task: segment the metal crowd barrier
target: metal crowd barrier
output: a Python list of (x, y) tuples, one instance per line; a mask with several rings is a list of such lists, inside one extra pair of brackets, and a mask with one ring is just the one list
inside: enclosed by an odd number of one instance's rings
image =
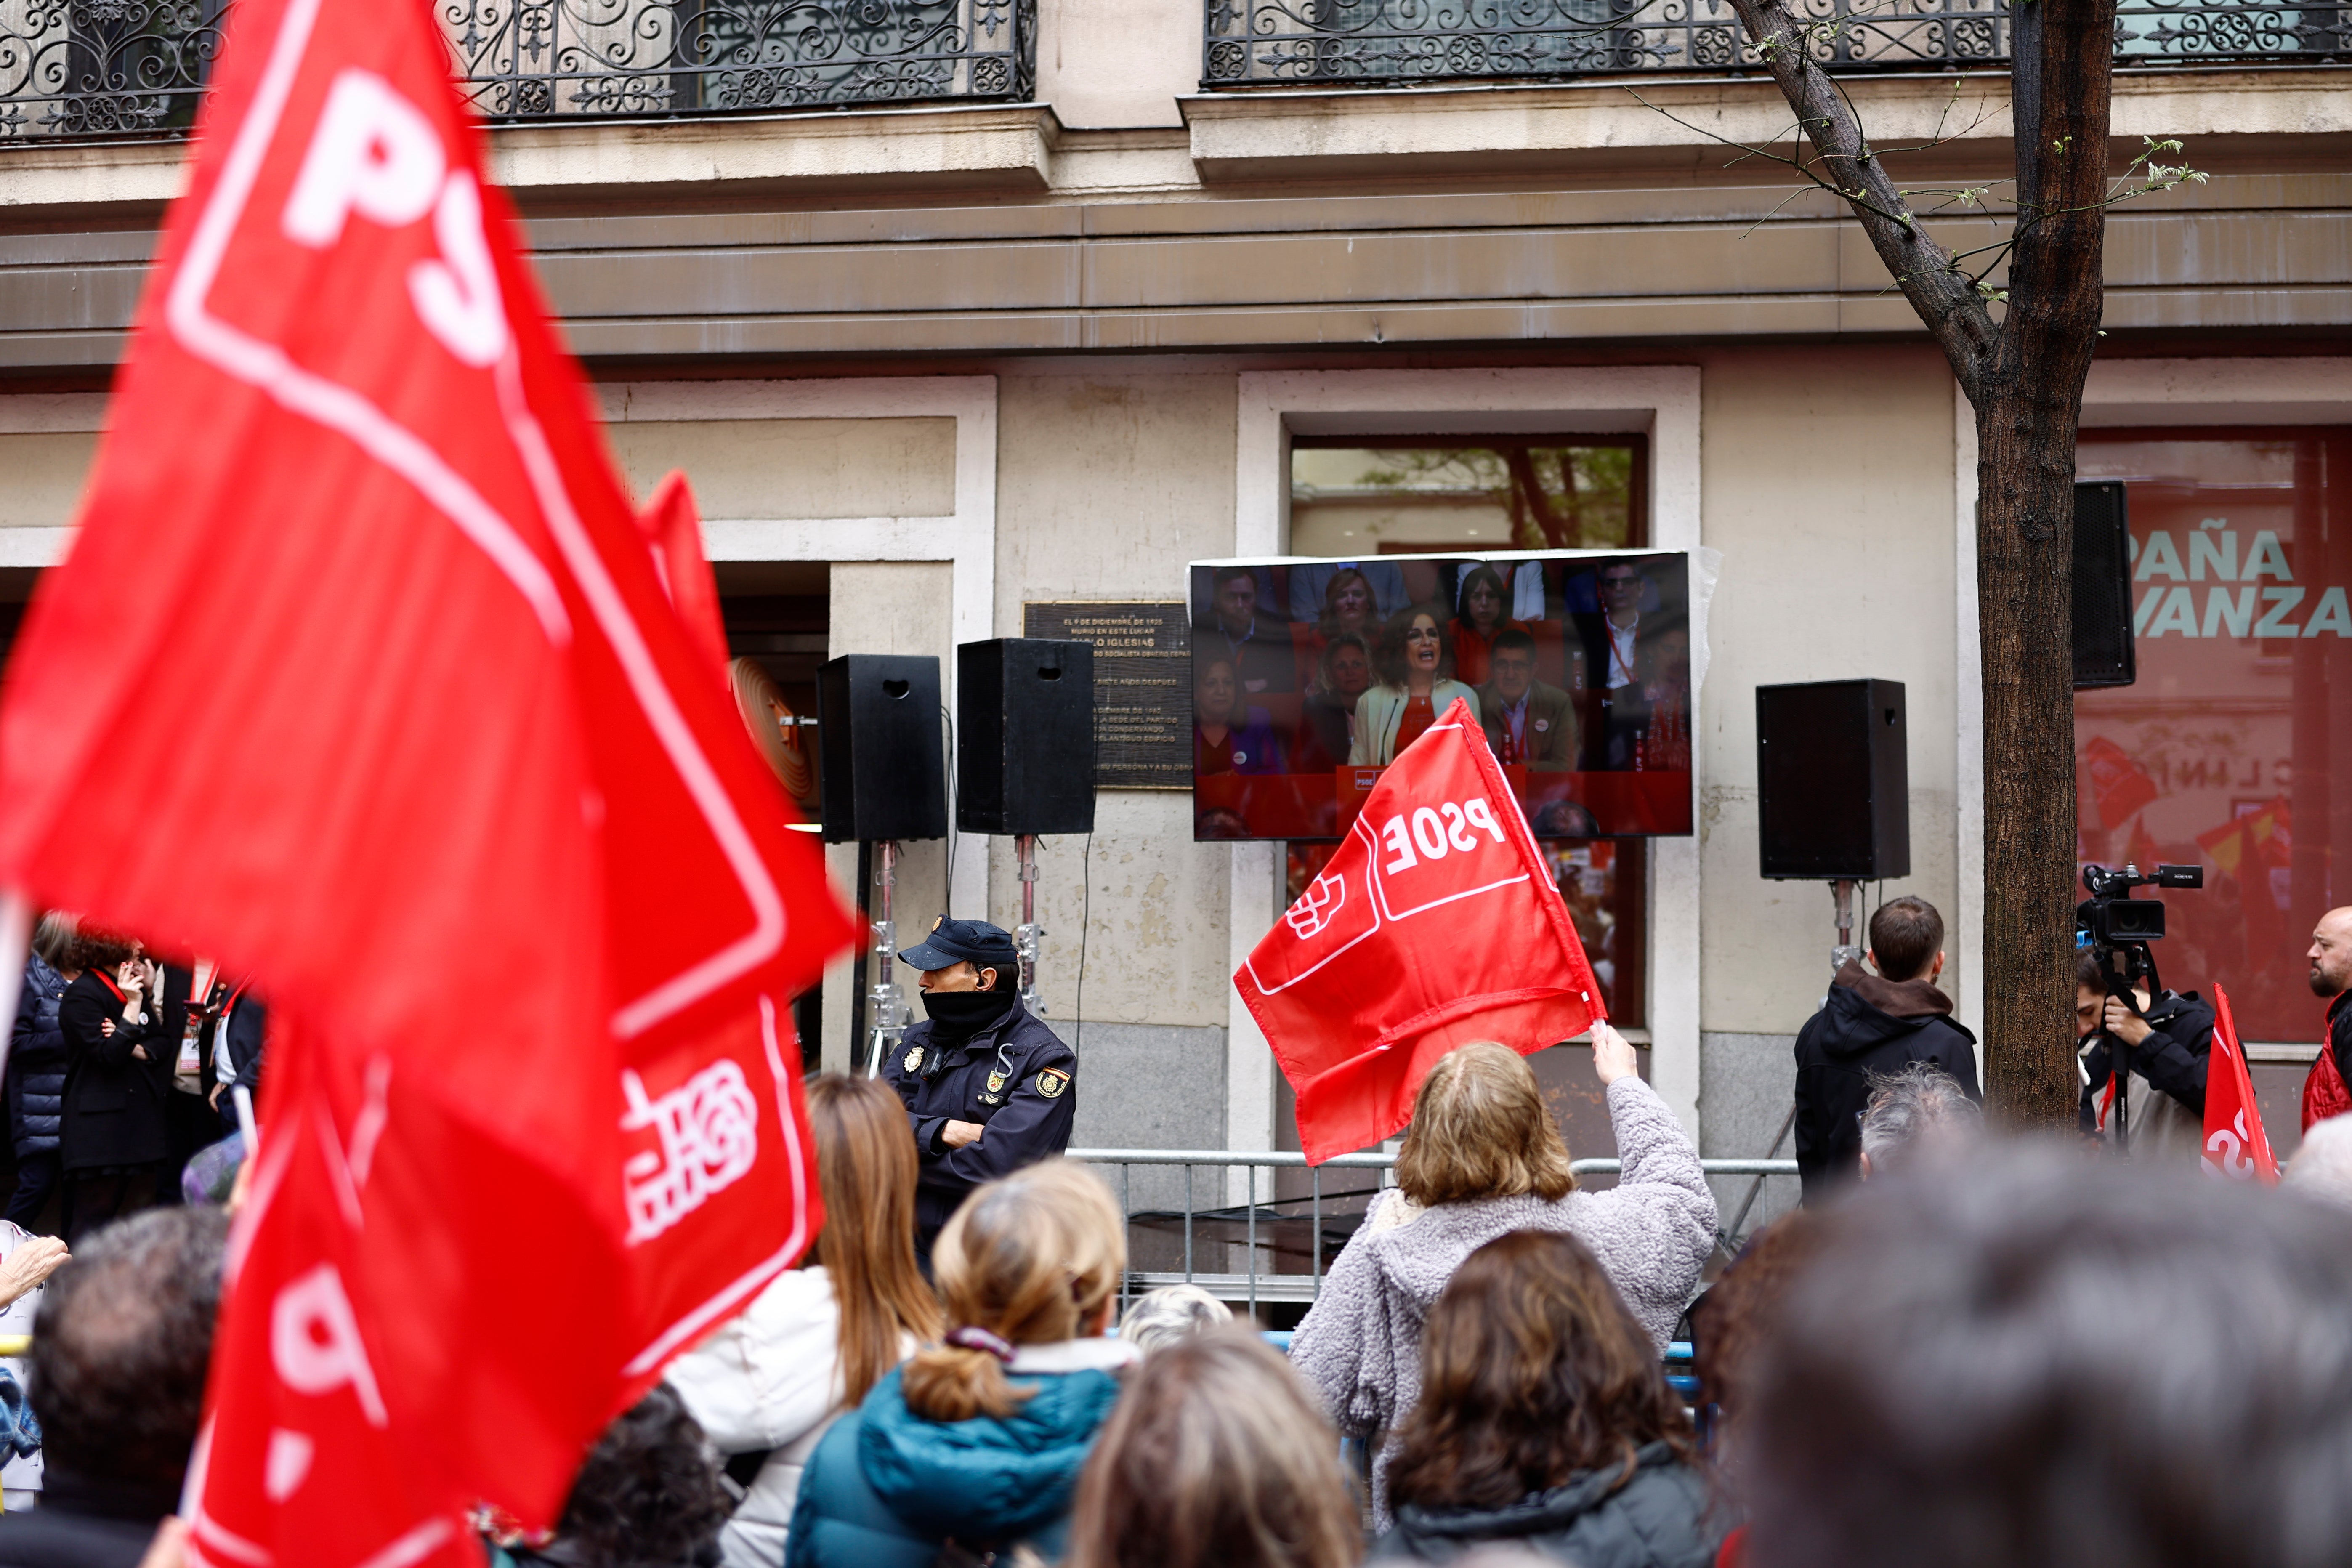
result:
[[(1307, 1303), (1316, 1299), (1328, 1261), (1344, 1246), (1373, 1196), (1392, 1183), (1393, 1153), (1348, 1153), (1311, 1167), (1300, 1152), (1135, 1149), (1071, 1149), (1068, 1158), (1118, 1170), (1115, 1184), (1127, 1223), (1130, 1265), (1120, 1289), (1122, 1309), (1136, 1294), (1175, 1283), (1194, 1284), (1228, 1301), (1245, 1302), (1252, 1312), (1262, 1303)], [(1709, 1176), (1794, 1177), (1797, 1163), (1784, 1159), (1701, 1159), (1702, 1171)], [(1571, 1169), (1579, 1177), (1618, 1173), (1622, 1163), (1612, 1157), (1573, 1160)], [(1139, 1207), (1136, 1194), (1139, 1169), (1171, 1174), (1145, 1182), (1147, 1195)], [(1181, 1170), (1181, 1194), (1171, 1173)]]

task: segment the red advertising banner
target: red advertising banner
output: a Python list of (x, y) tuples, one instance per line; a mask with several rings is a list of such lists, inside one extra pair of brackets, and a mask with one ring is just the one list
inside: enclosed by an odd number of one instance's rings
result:
[(2126, 484), (2138, 679), (2133, 687), (2080, 692), (2075, 700), (2080, 811), (2078, 853), (2083, 861), (2199, 864), (2207, 871), (2204, 889), (2166, 894), (2169, 935), (2158, 952), (2166, 984), (2182, 992), (2226, 983), (2248, 1041), (2310, 1043), (2315, 1033), (2304, 953), (2320, 914), (2352, 900), (2352, 764), (2343, 694), (2352, 684), (2352, 431), (2304, 426), (2267, 429), (2086, 429), (2078, 455), (2080, 476)]

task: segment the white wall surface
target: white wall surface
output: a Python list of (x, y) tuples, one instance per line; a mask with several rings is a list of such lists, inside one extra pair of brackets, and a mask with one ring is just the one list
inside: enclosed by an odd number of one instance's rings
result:
[[(1232, 547), (1235, 377), (1231, 374), (1087, 374), (1075, 368), (1068, 374), (1007, 374), (999, 378), (997, 634), (1021, 635), (1024, 600), (1181, 600), (1188, 562), (1229, 553)], [(1098, 795), (1086, 1014), (1110, 1022), (1205, 1026), (1224, 1023), (1229, 973), (1224, 911), (1229, 849), (1192, 843), (1188, 792), (1105, 791)], [(1045, 995), (1062, 1019), (1074, 987), (1078, 923), (1077, 844), (1050, 844), (1041, 857), (1040, 897), (1054, 912), (1043, 959)], [(1019, 920), (1010, 839), (992, 842), (992, 910), (1008, 929)]]
[(1864, 889), (1864, 901), (1914, 892), (1931, 900), (1948, 919), (1948, 951), (1960, 962), (1971, 935), (1958, 931), (1954, 496), (1951, 381), (1942, 358), (1928, 349), (1772, 350), (1708, 356), (1704, 384), (1705, 541), (1724, 554), (1709, 622), (1710, 671), (1703, 700), (1706, 738), (1700, 800), (1703, 863), (1702, 1019), (1706, 1031), (1791, 1035), (1815, 1009), (1830, 978), (1826, 957), (1835, 937), (1826, 884), (1764, 881), (1758, 874), (1754, 688), (1759, 684), (1874, 677), (1906, 684), (1913, 875)]

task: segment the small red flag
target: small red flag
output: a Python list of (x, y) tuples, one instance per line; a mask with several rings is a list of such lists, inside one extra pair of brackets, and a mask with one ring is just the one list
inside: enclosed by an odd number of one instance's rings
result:
[(2205, 1107), (2203, 1157), (2207, 1170), (2222, 1176), (2276, 1184), (2280, 1176), (2252, 1085), (2250, 1074), (2225, 992), (2218, 984), (2213, 988), (2217, 1018), (2209, 1058)]
[(657, 574), (679, 616), (721, 679), (730, 656), (715, 578), (703, 549), (698, 511), (687, 475), (674, 468), (662, 479), (637, 520), (653, 554)]
[(1491, 1039), (1528, 1054), (1573, 1037), (1607, 1015), (1578, 935), (1542, 854), (1475, 720), (1461, 700), (1385, 771), (1332, 860), (1260, 942), (1233, 978), (1296, 1093), (1302, 1147), (1312, 1163), (1370, 1144), (1404, 1127), (1428, 1067), (1455, 1045)]
[(484, 1498), (545, 1525), (598, 1429), (680, 1350), (804, 1251), (821, 1219), (785, 1006), (852, 931), (714, 670), (709, 636), (672, 603), (591, 416), (584, 381), (552, 333), (425, 0), (239, 0), (194, 149), (188, 194), (172, 211), (71, 555), (42, 585), (0, 710), (0, 883), (247, 974), (272, 1005), (274, 1033), (254, 1194), (238, 1222), (188, 1551), (195, 1561), (240, 1568), (478, 1562), (461, 1517)]

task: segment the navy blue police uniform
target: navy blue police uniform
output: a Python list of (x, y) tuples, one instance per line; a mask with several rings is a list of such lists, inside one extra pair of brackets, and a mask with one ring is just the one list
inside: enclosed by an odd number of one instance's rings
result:
[[(947, 1024), (938, 1016), (912, 1025), (883, 1070), (907, 1108), (920, 1165), (916, 1210), (919, 1251), (926, 1259), (940, 1230), (974, 1187), (1062, 1153), (1069, 1144), (1076, 1107), (1075, 1056), (1043, 1020), (1027, 1011), (1014, 993), (1018, 963), (1009, 934), (986, 922), (941, 920), (923, 942), (898, 956), (912, 966), (928, 972), (964, 962), (997, 971), (994, 991), (939, 994), (961, 999), (958, 1006), (976, 1006), (980, 996), (1003, 996), (1003, 1009), (973, 1026)], [(982, 1137), (960, 1148), (948, 1148), (941, 1137), (950, 1120), (982, 1124)]]

